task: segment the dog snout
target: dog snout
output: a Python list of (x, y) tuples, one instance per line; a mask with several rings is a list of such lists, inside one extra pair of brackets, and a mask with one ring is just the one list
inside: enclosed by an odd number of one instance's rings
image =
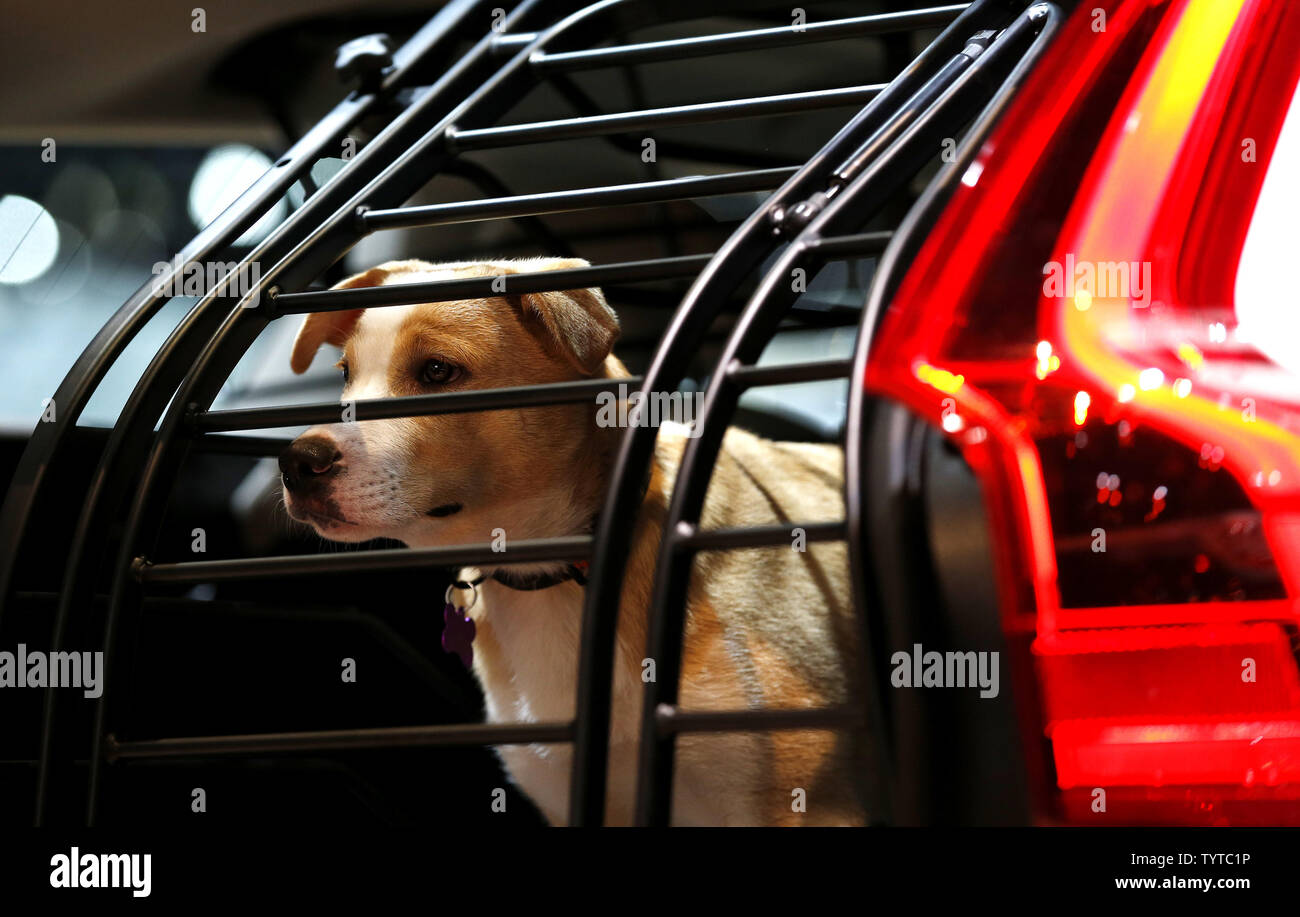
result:
[(278, 456), (283, 483), (291, 492), (301, 492), (324, 483), (337, 473), (342, 454), (333, 440), (320, 436), (305, 436), (297, 439)]

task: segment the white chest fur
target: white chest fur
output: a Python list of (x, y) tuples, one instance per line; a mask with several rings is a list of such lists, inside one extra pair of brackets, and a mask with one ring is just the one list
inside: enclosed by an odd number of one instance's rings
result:
[[(474, 670), (484, 691), (489, 722), (566, 722), (574, 718), (582, 611), (583, 591), (575, 582), (535, 591), (511, 590), (491, 581), (483, 586), (478, 606), (472, 611), (479, 631), (475, 641)], [(627, 662), (628, 647), (620, 647), (615, 674), (606, 823), (629, 823), (632, 813), (640, 691), (637, 667)], [(572, 750), (569, 744), (503, 746), (497, 750), (510, 776), (554, 824), (565, 824), (567, 817)]]
[[(479, 634), (475, 641), (474, 671), (484, 691), (487, 719), (491, 722), (566, 722), (574, 716), (582, 594), (580, 587), (570, 583), (532, 592), (512, 590), (490, 581), (483, 586), (478, 606), (473, 611)], [(505, 746), (497, 749), (510, 775), (553, 823), (563, 823), (567, 811), (571, 753), (568, 745)]]

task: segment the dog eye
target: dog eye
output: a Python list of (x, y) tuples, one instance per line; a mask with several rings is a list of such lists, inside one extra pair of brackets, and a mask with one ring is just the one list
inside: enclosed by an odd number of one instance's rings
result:
[(435, 385), (447, 384), (460, 376), (460, 370), (451, 364), (438, 359), (429, 359), (423, 365), (419, 374), (420, 381), (426, 384)]
[(344, 383), (346, 383), (350, 380), (349, 371), (349, 367), (346, 361), (341, 361), (336, 365), (341, 370)]

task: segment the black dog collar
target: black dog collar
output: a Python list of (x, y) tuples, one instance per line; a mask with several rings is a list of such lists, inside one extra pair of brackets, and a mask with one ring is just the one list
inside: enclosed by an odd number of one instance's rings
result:
[[(504, 571), (495, 571), (491, 578), (505, 587), (520, 591), (534, 591), (551, 587), (572, 580), (583, 586), (587, 584), (587, 562), (572, 564), (559, 573), (533, 574), (511, 574)], [(471, 589), (483, 583), (487, 577), (480, 576), (474, 580), (453, 582), (453, 587), (458, 590)]]

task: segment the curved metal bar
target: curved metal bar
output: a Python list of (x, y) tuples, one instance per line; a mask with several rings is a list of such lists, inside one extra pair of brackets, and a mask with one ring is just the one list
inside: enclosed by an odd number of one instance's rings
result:
[(824, 90), (684, 105), (669, 107), (464, 130), (454, 128), (448, 132), (448, 143), (458, 152), (500, 148), (515, 145), (573, 139), (655, 128), (667, 128), (760, 116), (797, 114), (816, 109), (857, 105), (872, 99), (885, 88), (885, 84), (870, 84)]
[(263, 579), (305, 574), (322, 575), (339, 575), (362, 571), (396, 570), (418, 567), (452, 567), (558, 561), (574, 562), (587, 560), (591, 551), (591, 537), (581, 536), (515, 540), (505, 551), (497, 550), (491, 543), (469, 544), (420, 549), (400, 548), (336, 554), (293, 555), (236, 560), (220, 560), (159, 564), (137, 561), (132, 568), (133, 575), (140, 582), (165, 583), (212, 583), (221, 581)]
[[(991, 24), (1002, 25), (1022, 7), (1008, 0), (979, 0), (964, 12), (878, 96), (836, 134), (808, 163), (740, 226), (686, 293), (646, 374), (642, 395), (675, 389), (687, 371), (696, 345), (737, 285), (756, 268), (777, 243), (770, 219), (779, 209), (795, 205), (822, 189), (847, 152), (857, 148), (887, 122), (894, 108), (912, 95), (962, 47), (971, 32)], [(619, 601), (634, 528), (631, 523), (641, 504), (641, 487), (650, 464), (657, 431), (647, 427), (630, 427), (625, 433), (610, 480), (606, 500), (596, 528), (596, 551), (584, 603), (577, 703), (578, 714), (570, 794), (570, 824), (599, 823), (604, 813), (613, 658)]]
[[(860, 384), (850, 384), (844, 447), (845, 457), (845, 501), (847, 540), (855, 613), (860, 621), (867, 622), (868, 600), (876, 600), (880, 593), (873, 571), (872, 560), (864, 543), (867, 465), (865, 460), (869, 395), (865, 382), (874, 334), (907, 268), (958, 183), (976, 157), (983, 142), (1029, 72), (1054, 37), (1064, 17), (1054, 3), (1038, 2), (1026, 12), (1040, 22), (1037, 37), (994, 97), (974, 121), (953, 161), (944, 167), (926, 189), (900, 225), (880, 261), (865, 305), (849, 378)], [(875, 659), (876, 691), (882, 695), (889, 689), (883, 673), (887, 670), (885, 657)], [(882, 711), (886, 731), (892, 735), (892, 713), (886, 705)]]
[(687, 38), (645, 42), (563, 53), (543, 53), (534, 56), (532, 63), (543, 70), (554, 72), (649, 63), (837, 40), (849, 37), (876, 35), (946, 25), (970, 4), (965, 3), (939, 7), (883, 13), (843, 19), (811, 22), (801, 26), (782, 26)]
[(630, 206), (700, 198), (706, 196), (770, 190), (795, 173), (797, 166), (714, 175), (705, 175), (538, 194), (513, 195), (477, 201), (444, 203), (382, 211), (367, 211), (361, 219), (369, 231), (429, 227), (496, 219), (568, 213), (614, 205)]
[[(713, 374), (694, 437), (688, 441), (680, 463), (661, 546), (650, 616), (648, 656), (656, 660), (657, 680), (646, 685), (641, 737), (637, 816), (641, 824), (667, 824), (670, 804), (675, 737), (655, 734), (660, 707), (677, 703), (688, 586), (695, 553), (684, 540), (700, 520), (714, 464), (742, 390), (729, 369), (754, 363), (797, 294), (788, 280), (795, 268), (812, 262), (816, 270), (825, 261), (814, 242), (824, 236), (847, 232), (865, 223), (907, 175), (925, 163), (924, 150), (937, 148), (938, 132), (973, 115), (993, 92), (988, 77), (1009, 74), (1038, 28), (1038, 18), (1023, 13), (986, 49), (975, 43), (955, 56), (862, 147), (873, 156), (853, 155), (857, 178), (821, 198), (826, 202), (764, 277), (739, 320)], [(865, 803), (873, 819), (885, 818), (891, 798), (881, 700), (866, 621), (862, 616), (857, 652), (864, 689), (860, 692), (869, 731), (884, 760), (870, 771), (876, 776)]]
[(349, 750), (373, 748), (399, 748), (500, 745), (563, 742), (571, 740), (572, 725), (565, 722), (542, 722), (522, 724), (467, 723), (359, 729), (151, 739), (121, 742), (111, 735), (105, 738), (105, 756), (107, 761), (169, 758)]

